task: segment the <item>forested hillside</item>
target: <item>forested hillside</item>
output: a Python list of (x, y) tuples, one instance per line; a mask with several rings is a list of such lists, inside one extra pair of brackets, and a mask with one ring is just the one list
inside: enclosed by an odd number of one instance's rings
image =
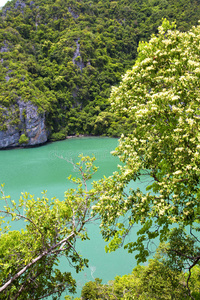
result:
[(181, 31), (185, 31), (197, 24), (200, 13), (200, 1), (172, 0), (131, 0), (109, 1), (85, 0), (81, 1), (71, 0), (14, 0), (7, 3), (0, 12), (0, 60), (1, 64), (0, 73), (0, 148), (19, 145), (30, 145), (42, 143), (48, 139), (55, 140), (64, 138), (68, 135), (83, 134), (99, 135), (103, 134), (116, 136), (123, 132), (127, 132), (131, 126), (126, 118), (113, 117), (108, 100), (111, 86), (118, 84), (121, 79), (121, 75), (132, 66), (137, 55), (137, 47), (140, 40), (148, 40), (151, 34), (157, 32), (157, 28), (165, 17), (170, 20), (177, 20), (177, 28)]

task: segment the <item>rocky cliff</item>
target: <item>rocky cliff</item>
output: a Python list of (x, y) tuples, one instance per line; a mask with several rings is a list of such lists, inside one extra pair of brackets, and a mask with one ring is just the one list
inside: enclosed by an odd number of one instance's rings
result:
[(5, 148), (20, 146), (31, 146), (41, 144), (46, 142), (48, 137), (47, 131), (45, 123), (45, 117), (44, 113), (39, 113), (37, 107), (29, 101), (25, 102), (21, 100), (18, 100), (16, 105), (12, 108), (13, 115), (9, 114), (6, 108), (4, 108), (5, 124), (5, 130), (0, 130), (0, 149)]

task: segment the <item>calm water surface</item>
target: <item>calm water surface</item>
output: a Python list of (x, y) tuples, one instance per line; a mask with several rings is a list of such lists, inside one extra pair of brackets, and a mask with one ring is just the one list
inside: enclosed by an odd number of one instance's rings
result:
[[(67, 180), (68, 175), (73, 174), (73, 167), (67, 162), (57, 156), (62, 156), (68, 160), (77, 160), (78, 154), (90, 155), (94, 154), (96, 157), (96, 166), (99, 166), (99, 170), (95, 175), (94, 180), (100, 179), (104, 175), (111, 175), (117, 168), (119, 162), (116, 157), (111, 156), (110, 151), (114, 150), (118, 144), (118, 140), (113, 138), (101, 138), (93, 137), (91, 138), (76, 138), (44, 145), (36, 148), (6, 150), (0, 151), (0, 183), (5, 183), (5, 193), (11, 195), (12, 199), (17, 200), (22, 192), (28, 192), (36, 196), (40, 196), (42, 191), (47, 190), (47, 196), (51, 197), (55, 196), (62, 200), (65, 191), (73, 186)], [(89, 241), (81, 242), (77, 245), (79, 253), (89, 259), (89, 268), (78, 274), (68, 265), (67, 261), (62, 261), (61, 270), (71, 271), (77, 281), (77, 296), (80, 296), (81, 289), (85, 282), (92, 280), (97, 277), (103, 279), (103, 284), (115, 278), (115, 276), (130, 273), (136, 264), (133, 254), (128, 254), (125, 250), (121, 249), (113, 253), (106, 254), (104, 250), (105, 244), (101, 237), (98, 224), (91, 224), (88, 228), (90, 239)], [(15, 229), (21, 228), (22, 223), (18, 222)], [(134, 236), (134, 232), (129, 238), (131, 240)]]

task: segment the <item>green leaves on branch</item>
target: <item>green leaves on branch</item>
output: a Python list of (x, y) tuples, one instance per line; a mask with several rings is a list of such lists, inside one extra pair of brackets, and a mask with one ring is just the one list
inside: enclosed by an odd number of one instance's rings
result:
[[(200, 77), (200, 56), (199, 52), (200, 38), (200, 26), (194, 27), (189, 31), (183, 33), (176, 30), (174, 25), (164, 20), (163, 25), (158, 28), (158, 35), (153, 35), (148, 43), (141, 43), (138, 50), (138, 60), (131, 70), (127, 71), (118, 87), (113, 88), (110, 100), (114, 115), (130, 117), (133, 123), (132, 134), (122, 135), (114, 154), (119, 157), (122, 163), (118, 171), (108, 178), (102, 179), (98, 188), (102, 190), (101, 199), (96, 206), (96, 210), (101, 216), (102, 222), (101, 226), (103, 237), (109, 242), (108, 250), (115, 250), (121, 239), (130, 251), (139, 250), (137, 257), (139, 262), (144, 261), (150, 253), (151, 245), (159, 239), (161, 242), (169, 240), (174, 245), (174, 241), (171, 237), (171, 228), (176, 224), (179, 230), (189, 229), (190, 243), (187, 239), (187, 246), (180, 249), (174, 246), (175, 256), (182, 257), (185, 250), (188, 255), (189, 269), (199, 262), (199, 241), (197, 237), (199, 232), (199, 211), (200, 207), (199, 194), (200, 154), (200, 126), (199, 109), (200, 93), (198, 88)], [(127, 231), (136, 230), (138, 237), (137, 241), (126, 243), (125, 238), (127, 234), (117, 228), (117, 222), (122, 222), (124, 216), (124, 225)], [(179, 233), (180, 243), (176, 239), (177, 246), (186, 243), (185, 236)], [(131, 190), (133, 180), (137, 186), (137, 190)], [(141, 181), (145, 182), (146, 190), (140, 187)], [(137, 224), (142, 225), (139, 230)], [(191, 254), (193, 248), (197, 249)]]
[[(9, 196), (5, 196), (2, 184), (1, 189), (2, 196), (1, 201), (5, 207), (0, 210), (1, 218), (0, 257), (0, 292), (4, 299), (41, 299), (54, 294), (54, 299), (58, 299), (64, 290), (74, 293), (76, 285), (75, 281), (72, 277), (70, 272), (62, 272), (56, 269), (61, 257), (66, 257), (72, 267), (73, 265), (78, 273), (82, 269), (87, 265), (87, 259), (81, 257), (78, 253), (75, 243), (78, 238), (83, 240), (88, 238), (85, 228), (86, 224), (95, 219), (95, 214), (91, 214), (91, 204), (96, 202), (97, 196), (93, 190), (88, 191), (87, 186), (87, 182), (96, 171), (97, 169), (93, 164), (95, 158), (85, 157), (81, 156), (79, 162), (73, 166), (79, 171), (80, 176), (79, 180), (74, 178), (71, 180), (79, 185), (76, 189), (71, 189), (66, 192), (62, 201), (56, 198), (49, 199), (44, 191), (42, 197), (35, 197), (27, 193), (22, 193), (18, 204)], [(12, 223), (20, 219), (25, 221), (24, 228), (19, 231), (13, 231), (12, 227), (4, 226), (8, 218)]]

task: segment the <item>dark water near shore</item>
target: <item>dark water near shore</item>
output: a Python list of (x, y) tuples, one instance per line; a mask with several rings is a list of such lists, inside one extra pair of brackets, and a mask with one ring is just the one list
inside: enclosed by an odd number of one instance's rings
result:
[[(43, 190), (47, 190), (47, 196), (51, 197), (55, 196), (62, 200), (65, 190), (73, 186), (67, 180), (68, 175), (73, 174), (73, 167), (68, 162), (61, 159), (57, 156), (62, 156), (68, 160), (72, 159), (76, 161), (79, 154), (90, 155), (94, 154), (96, 157), (96, 166), (99, 166), (99, 170), (95, 175), (94, 180), (98, 180), (104, 175), (111, 175), (117, 168), (119, 162), (118, 158), (111, 156), (110, 151), (114, 150), (118, 143), (118, 140), (113, 138), (95, 138), (75, 138), (49, 144), (37, 148), (21, 149), (17, 149), (0, 151), (0, 183), (5, 183), (5, 193), (17, 201), (21, 192), (28, 192), (35, 195), (36, 197), (40, 196)], [(106, 254), (104, 250), (105, 244), (101, 237), (98, 224), (91, 224), (88, 228), (90, 239), (89, 241), (81, 242), (77, 244), (77, 250), (85, 257), (89, 259), (89, 268), (78, 274), (68, 265), (67, 261), (62, 261), (61, 269), (72, 272), (77, 282), (77, 296), (79, 296), (82, 287), (86, 282), (94, 279), (95, 277), (102, 278), (105, 284), (108, 280), (112, 280), (115, 276), (130, 273), (136, 264), (133, 254), (128, 254), (125, 250), (121, 249), (113, 253)], [(19, 221), (14, 229), (20, 229), (22, 225)], [(134, 238), (134, 233), (127, 238), (131, 240)]]

